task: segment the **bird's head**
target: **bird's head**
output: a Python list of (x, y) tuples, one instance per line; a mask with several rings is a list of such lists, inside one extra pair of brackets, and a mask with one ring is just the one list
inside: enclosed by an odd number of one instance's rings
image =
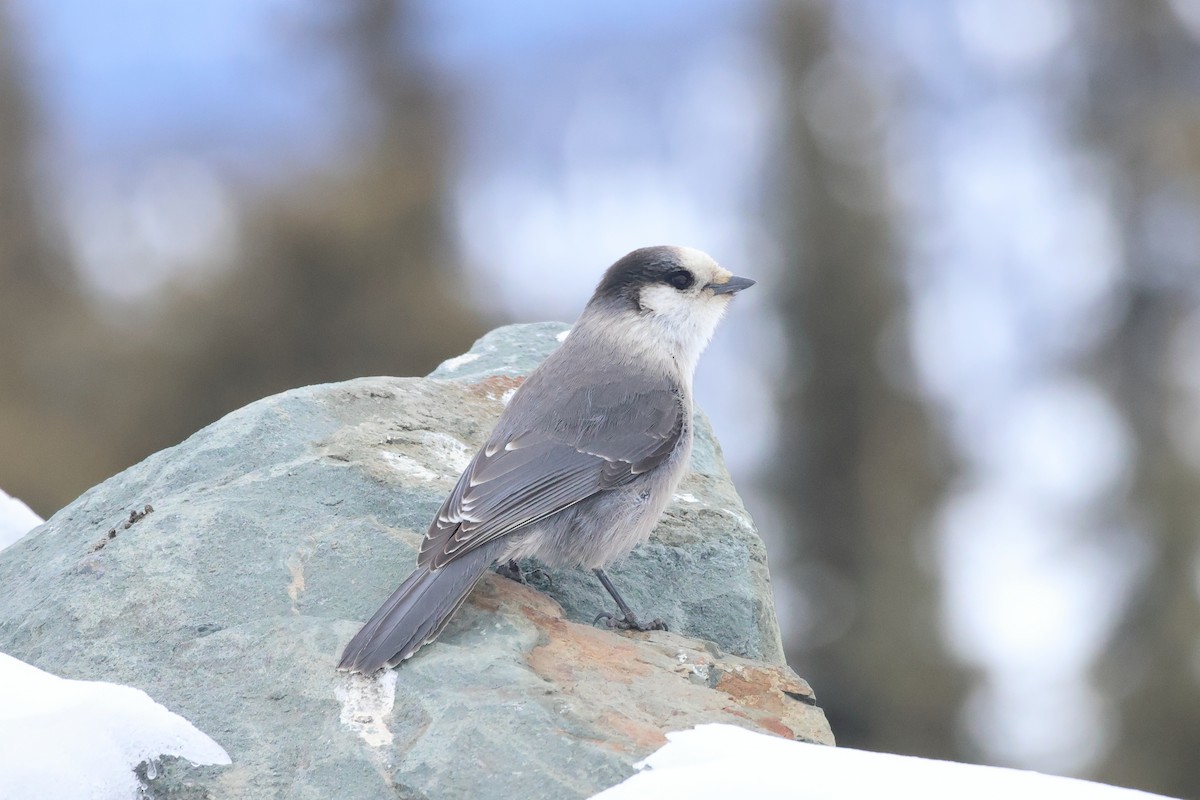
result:
[(608, 269), (588, 305), (589, 310), (609, 319), (607, 324), (629, 329), (628, 333), (648, 345), (665, 347), (690, 369), (712, 336), (732, 297), (738, 292), (754, 284), (753, 280), (736, 276), (716, 263), (710, 256), (691, 247), (656, 246), (635, 250), (619, 260)]

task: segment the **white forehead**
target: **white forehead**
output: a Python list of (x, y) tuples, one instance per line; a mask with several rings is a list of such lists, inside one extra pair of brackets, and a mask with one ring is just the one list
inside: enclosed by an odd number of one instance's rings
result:
[(673, 249), (679, 254), (679, 261), (690, 270), (714, 270), (719, 268), (711, 255), (694, 247), (677, 247)]
[(717, 274), (723, 270), (709, 255), (695, 248), (679, 246), (674, 248), (679, 256), (681, 265), (689, 269), (695, 274), (710, 275)]

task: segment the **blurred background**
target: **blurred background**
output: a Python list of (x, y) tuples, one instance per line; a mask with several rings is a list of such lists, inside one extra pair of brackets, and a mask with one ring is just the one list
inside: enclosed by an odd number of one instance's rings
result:
[(761, 285), (739, 298), (699, 369), (697, 391), (725, 447), (733, 475), (766, 539), (790, 663), (814, 686), (841, 745), (1041, 769), (1188, 797), (1200, 797), (1200, 302), (1200, 1), (918, 0), (683, 0), (500, 4), (479, 0), (109, 0), (0, 0), (0, 485), (47, 517), (87, 488), (247, 402), (297, 385), (377, 374), (422, 375), (497, 323), (574, 318), (605, 266), (634, 247), (667, 242), (697, 246)]

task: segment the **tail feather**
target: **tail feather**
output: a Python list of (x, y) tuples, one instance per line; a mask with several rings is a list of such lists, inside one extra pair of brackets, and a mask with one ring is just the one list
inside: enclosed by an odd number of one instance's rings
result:
[(467, 553), (436, 570), (418, 567), (388, 599), (345, 647), (338, 669), (369, 674), (385, 665), (394, 666), (411, 656), (425, 644), (435, 639), (464, 601), (483, 573), (503, 548), (505, 542), (495, 542)]

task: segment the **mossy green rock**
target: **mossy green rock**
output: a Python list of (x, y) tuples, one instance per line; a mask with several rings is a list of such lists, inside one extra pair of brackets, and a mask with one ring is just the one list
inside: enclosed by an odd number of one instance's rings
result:
[[(0, 650), (64, 677), (119, 682), (139, 687), (221, 743), (234, 761), (230, 768), (169, 764), (149, 786), (150, 797), (585, 797), (626, 777), (666, 730), (726, 717), (789, 736), (832, 741), (806, 686), (783, 663), (763, 546), (729, 478), (710, 428), (699, 415), (692, 470), (651, 540), (610, 572), (639, 613), (668, 621), (672, 633), (622, 634), (587, 627), (610, 602), (589, 573), (555, 569), (538, 591), (489, 576), (439, 640), (400, 668), (368, 679), (339, 673), (334, 668), (342, 646), (410, 570), (427, 523), (524, 375), (557, 345), (567, 326), (549, 323), (497, 329), (427, 378), (369, 378), (297, 389), (250, 404), (90, 490), (0, 556)], [(739, 711), (746, 689), (734, 680), (752, 683), (757, 699)]]

